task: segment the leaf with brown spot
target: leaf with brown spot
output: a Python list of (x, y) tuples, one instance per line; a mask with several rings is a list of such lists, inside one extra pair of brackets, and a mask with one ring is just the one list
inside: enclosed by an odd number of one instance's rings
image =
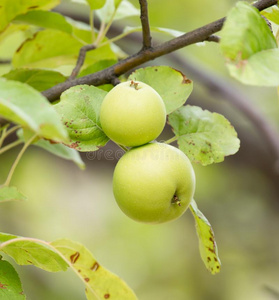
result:
[(1, 3), (1, 15), (2, 15), (0, 19), (0, 32), (4, 30), (6, 27), (16, 16), (27, 13), (29, 11), (34, 9), (47, 10), (52, 8), (56, 6), (60, 3), (60, 0), (32, 0), (16, 1), (12, 1), (12, 5), (10, 0), (2, 0)]
[(95, 262), (91, 268), (92, 271), (97, 271), (100, 265), (96, 262)]
[[(102, 299), (119, 300), (136, 300), (137, 298), (134, 293), (121, 278), (117, 276), (98, 264), (92, 254), (86, 247), (79, 243), (66, 239), (62, 239), (52, 242), (51, 244), (64, 259), (71, 267), (85, 284), (86, 295), (88, 300), (98, 300)], [(74, 264), (70, 263), (75, 260)]]
[(196, 202), (192, 200), (190, 207), (192, 213), (195, 219), (196, 223), (196, 227), (197, 233), (199, 240), (199, 246), (201, 257), (206, 267), (213, 275), (220, 272), (221, 262), (218, 256), (217, 246), (214, 235), (213, 230), (209, 222), (206, 218), (198, 208)]
[(70, 256), (70, 258), (71, 264), (75, 264), (78, 259), (80, 255), (80, 253), (79, 252), (75, 252), (74, 254)]
[(23, 300), (27, 299), (23, 292), (22, 287), (19, 276), (13, 266), (8, 262), (4, 260), (0, 260), (0, 299), (3, 300)]
[(168, 116), (169, 123), (172, 127), (175, 134), (177, 136), (179, 148), (185, 153), (192, 162), (199, 163), (203, 165), (208, 165), (214, 163), (222, 162), (225, 156), (231, 155), (236, 153), (240, 147), (240, 143), (235, 130), (228, 120), (221, 114), (209, 112), (208, 110), (204, 110), (196, 106), (185, 105)]
[(177, 109), (183, 105), (191, 94), (193, 88), (193, 84), (191, 80), (186, 77), (183, 73), (175, 69), (168, 66), (154, 66), (138, 69), (130, 75), (128, 79), (136, 81), (141, 81), (149, 85), (155, 89), (160, 95), (165, 103), (167, 114), (169, 114)]
[(97, 87), (85, 85), (78, 85), (69, 89), (62, 94), (60, 102), (54, 106), (56, 110), (60, 115), (62, 119), (70, 138), (70, 143), (66, 144), (69, 147), (82, 152), (89, 151), (94, 151), (98, 149), (98, 147), (103, 146), (107, 143), (109, 139), (102, 130), (99, 118), (100, 109), (103, 99), (107, 93)]

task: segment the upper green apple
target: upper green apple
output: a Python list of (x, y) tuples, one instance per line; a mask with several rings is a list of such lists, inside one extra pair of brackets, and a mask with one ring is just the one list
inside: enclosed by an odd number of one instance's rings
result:
[(101, 106), (100, 115), (100, 119), (101, 125), (106, 135), (116, 143), (127, 146), (138, 146), (149, 142), (157, 138), (162, 131), (164, 127), (166, 119), (166, 112), (164, 103), (161, 97), (153, 88), (146, 84), (141, 82), (128, 81), (117, 85), (106, 95)]
[(150, 143), (139, 147), (133, 148), (124, 154), (117, 164), (114, 172), (113, 181), (113, 190), (116, 201), (123, 212), (134, 220), (150, 223), (160, 223), (176, 219), (184, 213), (188, 207), (193, 197), (195, 188), (195, 175), (191, 163), (186, 155), (181, 151), (175, 147), (161, 143)]

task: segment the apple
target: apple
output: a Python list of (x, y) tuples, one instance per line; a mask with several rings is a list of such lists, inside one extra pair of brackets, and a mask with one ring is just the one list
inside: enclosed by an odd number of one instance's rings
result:
[(131, 149), (121, 157), (116, 166), (113, 177), (113, 192), (117, 203), (122, 211), (131, 218), (137, 221), (149, 223), (162, 223), (176, 219), (182, 215), (188, 207), (193, 197), (195, 189), (195, 174), (193, 168), (189, 159), (182, 151), (175, 147), (167, 144), (155, 142)]
[(119, 84), (112, 89), (105, 97), (102, 103), (100, 111), (100, 120), (102, 128), (106, 135), (112, 140), (118, 144), (131, 147), (145, 144), (157, 138), (163, 130), (166, 120), (166, 112), (164, 103), (161, 97), (153, 88), (146, 84), (138, 81), (128, 81)]

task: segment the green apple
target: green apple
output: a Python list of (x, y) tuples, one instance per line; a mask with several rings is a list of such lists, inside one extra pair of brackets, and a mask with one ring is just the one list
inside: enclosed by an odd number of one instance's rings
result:
[(127, 146), (137, 146), (145, 144), (157, 138), (163, 130), (166, 120), (166, 112), (164, 103), (161, 97), (153, 88), (146, 84), (141, 82), (128, 81), (119, 84), (112, 89), (105, 97), (101, 106), (100, 113), (100, 120), (102, 128), (108, 137), (116, 143)]
[(162, 143), (150, 143), (140, 147), (132, 148), (121, 157), (116, 166), (113, 177), (113, 190), (116, 201), (123, 212), (131, 218), (137, 221), (149, 223), (161, 223), (173, 220), (181, 216), (187, 209), (193, 197), (195, 189), (195, 174), (191, 163), (186, 155), (180, 150), (173, 146)]

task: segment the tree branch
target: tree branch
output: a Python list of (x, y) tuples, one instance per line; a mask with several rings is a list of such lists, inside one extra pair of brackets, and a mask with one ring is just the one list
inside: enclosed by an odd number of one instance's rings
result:
[(148, 12), (148, 7), (147, 0), (139, 0), (140, 5), (141, 9), (141, 13), (140, 17), (142, 26), (143, 44), (143, 49), (146, 49), (151, 48), (151, 36), (149, 23)]
[(70, 81), (74, 79), (78, 74), (82, 66), (83, 66), (86, 55), (87, 52), (96, 48), (96, 46), (92, 44), (88, 45), (86, 45), (81, 48), (79, 52), (79, 54), (76, 65), (71, 74), (69, 78), (67, 79)]
[[(73, 86), (81, 84), (86, 84), (98, 86), (99, 85), (111, 82), (112, 78), (116, 76), (119, 76), (136, 67), (144, 63), (182, 48), (196, 43), (205, 41), (213, 34), (221, 30), (225, 20), (225, 17), (216, 21), (182, 35), (183, 36), (178, 37), (152, 48), (144, 49), (133, 55), (104, 70), (79, 78), (59, 84), (41, 93), (52, 102), (59, 98), (62, 92)], [(260, 10), (264, 9), (277, 4), (277, 0), (260, 0), (253, 5)]]

